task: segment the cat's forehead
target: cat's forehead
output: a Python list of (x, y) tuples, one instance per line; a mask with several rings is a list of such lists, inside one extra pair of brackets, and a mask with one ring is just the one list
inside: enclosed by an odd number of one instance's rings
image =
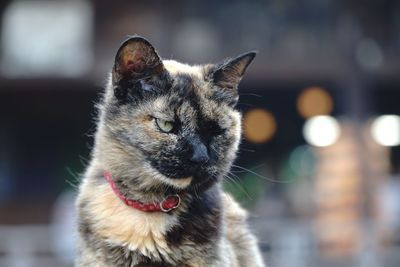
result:
[(203, 66), (192, 66), (171, 60), (167, 60), (163, 62), (166, 69), (168, 71), (172, 81), (172, 85), (169, 92), (169, 99), (174, 103), (170, 103), (173, 107), (175, 103), (179, 106), (185, 103), (197, 109), (205, 108), (205, 109), (213, 107), (213, 103), (211, 103), (210, 92), (212, 89), (212, 85), (208, 82), (206, 80)]
[(172, 80), (172, 87), (170, 92), (173, 94), (178, 95), (180, 99), (189, 98), (190, 100), (197, 99), (201, 104), (205, 104), (211, 99), (212, 99), (215, 92), (213, 85), (209, 80), (207, 73), (207, 65), (191, 65), (185, 64), (172, 60), (164, 60), (163, 63), (170, 76)]
[(171, 115), (176, 112), (185, 117), (190, 118), (198, 117), (199, 114), (204, 119), (212, 121), (218, 121), (223, 125), (225, 120), (230, 121), (230, 117), (232, 116), (236, 117), (236, 113), (230, 106), (223, 102), (217, 100), (213, 97), (215, 89), (205, 76), (206, 74), (206, 70), (204, 66), (200, 65), (193, 66), (185, 64), (172, 60), (164, 60), (163, 63), (165, 68), (172, 79), (172, 86), (168, 94), (160, 98), (156, 107), (167, 112)]

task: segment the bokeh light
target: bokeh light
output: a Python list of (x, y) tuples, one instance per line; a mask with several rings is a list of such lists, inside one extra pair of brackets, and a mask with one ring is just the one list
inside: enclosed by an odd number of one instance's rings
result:
[(273, 115), (269, 111), (260, 108), (256, 108), (249, 111), (245, 113), (244, 118), (244, 135), (247, 141), (254, 143), (265, 143), (273, 137), (276, 132), (277, 128), (276, 121)]
[(82, 0), (80, 1), (13, 1), (5, 11), (0, 31), (2, 52), (2, 59), (1, 74), (11, 78), (26, 77), (38, 77), (51, 74), (60, 77), (80, 77), (89, 72), (92, 65), (93, 55), (92, 42), (94, 11), (90, 1)]
[(309, 144), (319, 147), (329, 146), (335, 143), (338, 139), (340, 135), (340, 128), (339, 124), (336, 119), (330, 116), (315, 116), (306, 121), (303, 128), (303, 133), (304, 137)]
[(400, 116), (396, 115), (382, 115), (375, 119), (371, 126), (371, 133), (374, 140), (379, 144), (385, 146), (396, 146), (400, 145)]
[(308, 118), (319, 115), (327, 115), (331, 113), (333, 108), (333, 101), (331, 96), (325, 89), (318, 87), (310, 87), (302, 91), (297, 100), (297, 107), (298, 111), (303, 118)]

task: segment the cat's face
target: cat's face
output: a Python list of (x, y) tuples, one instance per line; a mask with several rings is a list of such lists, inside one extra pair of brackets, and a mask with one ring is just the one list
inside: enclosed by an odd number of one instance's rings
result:
[(178, 187), (197, 186), (208, 187), (226, 174), (234, 160), (241, 134), (241, 115), (234, 107), (238, 99), (237, 86), (246, 68), (254, 57), (256, 53), (249, 53), (219, 65), (189, 66), (173, 61), (161, 61), (154, 49), (145, 39), (135, 36), (126, 41), (118, 51), (112, 77), (113, 93), (105, 104), (105, 123), (112, 136), (121, 146), (126, 153), (132, 156), (132, 167), (140, 168), (142, 175), (136, 179), (151, 179), (155, 177), (169, 185)]

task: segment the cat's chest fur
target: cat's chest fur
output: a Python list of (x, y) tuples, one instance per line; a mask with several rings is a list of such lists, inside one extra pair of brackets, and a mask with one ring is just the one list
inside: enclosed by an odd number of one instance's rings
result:
[[(111, 266), (176, 266), (179, 262), (202, 261), (199, 265), (203, 265), (217, 257), (216, 253), (220, 238), (222, 210), (217, 200), (219, 197), (217, 188), (211, 189), (197, 199), (191, 199), (186, 205), (185, 210), (171, 213), (155, 212), (144, 212), (125, 205), (113, 192), (107, 183), (102, 184), (87, 182), (82, 185), (81, 192), (84, 198), (80, 199), (81, 225), (86, 225), (87, 229), (80, 231), (87, 235), (86, 240), (92, 240), (90, 246), (101, 252), (104, 261)], [(200, 255), (198, 259), (194, 259), (193, 255)], [(207, 259), (200, 257), (207, 255)], [(96, 191), (92, 190), (96, 186)]]

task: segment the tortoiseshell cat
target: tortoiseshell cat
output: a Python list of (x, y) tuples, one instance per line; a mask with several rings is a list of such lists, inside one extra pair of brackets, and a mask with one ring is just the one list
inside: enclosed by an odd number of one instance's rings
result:
[(81, 185), (77, 201), (79, 232), (78, 253), (76, 261), (76, 267), (125, 266), (170, 266), (259, 267), (264, 266), (255, 238), (250, 232), (246, 223), (246, 212), (228, 195), (222, 191), (220, 181), (229, 170), (235, 158), (241, 135), (241, 115), (235, 108), (238, 98), (238, 85), (246, 69), (256, 55), (253, 51), (216, 65), (190, 66), (170, 60), (161, 60), (154, 48), (146, 39), (135, 35), (123, 43), (117, 53), (111, 79), (106, 89), (103, 100), (99, 107), (100, 113), (92, 158)]

